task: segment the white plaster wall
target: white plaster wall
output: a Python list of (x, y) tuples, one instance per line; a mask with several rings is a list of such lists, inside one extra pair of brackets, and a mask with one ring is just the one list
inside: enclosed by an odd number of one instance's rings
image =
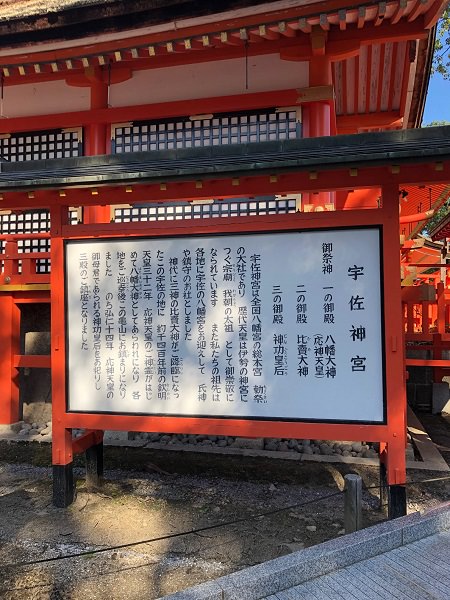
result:
[(117, 107), (130, 105), (147, 104), (193, 99), (279, 90), (308, 86), (308, 63), (281, 60), (277, 54), (248, 57), (248, 90), (245, 89), (245, 59), (243, 58), (148, 70), (134, 72), (132, 80), (111, 86), (110, 104)]
[[(111, 87), (110, 104), (116, 107), (231, 95), (304, 87), (308, 86), (308, 64), (304, 62), (283, 61), (275, 54), (248, 58), (248, 89), (245, 88), (246, 79), (245, 58), (235, 59), (134, 72), (132, 79)], [(89, 88), (69, 86), (63, 80), (39, 83), (4, 86), (3, 117), (8, 118), (88, 110), (90, 105)]]
[(89, 88), (84, 88), (68, 86), (64, 81), (52, 81), (36, 84), (26, 84), (10, 86), (6, 85), (4, 89), (3, 116), (7, 118), (58, 113), (62, 113), (89, 109)]

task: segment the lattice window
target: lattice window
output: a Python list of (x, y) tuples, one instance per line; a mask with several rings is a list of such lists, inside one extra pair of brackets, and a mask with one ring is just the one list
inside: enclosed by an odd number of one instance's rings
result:
[[(43, 233), (50, 231), (50, 214), (48, 210), (28, 211), (21, 213), (0, 213), (0, 235), (27, 234)], [(29, 238), (25, 237), (17, 241), (17, 249), (19, 253), (42, 252), (46, 253), (50, 251), (50, 239)], [(36, 260), (36, 273), (50, 273), (50, 258), (44, 258)], [(71, 224), (76, 224), (78, 221), (78, 214), (77, 210), (71, 210), (69, 219)], [(5, 250), (5, 241), (0, 239), (0, 243), (1, 253)], [(21, 263), (19, 263), (19, 272), (21, 272)]]
[(220, 114), (207, 118), (192, 120), (186, 117), (177, 119), (163, 120), (135, 123), (128, 125), (118, 125), (113, 128), (113, 135), (112, 152), (116, 154), (143, 151), (163, 150), (249, 143), (293, 139), (301, 137), (301, 125), (298, 121), (296, 111), (277, 112), (272, 109), (265, 111), (236, 113), (232, 114)]
[(219, 201), (209, 204), (193, 204), (189, 203), (165, 204), (129, 207), (120, 207), (115, 209), (115, 223), (146, 221), (192, 219), (241, 216), (248, 216), (292, 213), (296, 211), (296, 198), (290, 198), (276, 199), (272, 198), (261, 198), (237, 200), (227, 200)]
[(82, 129), (75, 130), (55, 130), (32, 132), (14, 133), (10, 135), (4, 135), (0, 136), (0, 159), (11, 162), (21, 162), (35, 160), (65, 158), (81, 156), (83, 154), (82, 139)]
[(50, 225), (50, 215), (48, 210), (41, 210), (37, 211), (29, 211), (17, 214), (13, 213), (0, 214), (0, 234), (6, 234), (40, 233), (49, 231)]

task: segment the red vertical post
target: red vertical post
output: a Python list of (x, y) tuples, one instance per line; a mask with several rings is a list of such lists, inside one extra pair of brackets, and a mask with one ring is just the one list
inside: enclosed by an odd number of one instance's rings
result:
[[(92, 123), (86, 129), (86, 155), (91, 156), (102, 155), (107, 153), (107, 127), (105, 123)], [(102, 73), (100, 69), (95, 71), (91, 81), (91, 110), (103, 108), (107, 108), (108, 104), (108, 85), (103, 82)], [(106, 223), (110, 221), (110, 206), (90, 206), (84, 208), (84, 223)]]
[(437, 284), (437, 295), (436, 293), (437, 299), (437, 330), (440, 335), (445, 334), (445, 307), (446, 309), (445, 300), (445, 292), (444, 283), (441, 282)]
[(0, 312), (1, 322), (0, 339), (1, 343), (0, 362), (0, 424), (10, 424), (19, 421), (20, 416), (19, 399), (18, 370), (13, 366), (14, 354), (20, 354), (20, 311), (11, 294), (0, 294)]
[(68, 211), (66, 207), (55, 206), (50, 209), (51, 225), (51, 353), (52, 379), (52, 417), (53, 421), (52, 436), (53, 490), (53, 503), (58, 507), (65, 507), (72, 503), (74, 498), (72, 435), (71, 429), (65, 427), (66, 397), (66, 368), (65, 351), (64, 256), (64, 248), (62, 234), (62, 225), (67, 222)]
[(382, 189), (383, 245), (384, 304), (385, 326), (385, 363), (388, 439), (385, 454), (385, 464), (388, 488), (389, 504), (389, 517), (393, 518), (406, 514), (406, 461), (405, 457), (406, 437), (406, 397), (404, 351), (404, 341), (402, 327), (402, 313), (400, 275), (400, 268), (399, 261), (394, 259), (398, 254), (399, 233), (398, 190), (397, 185), (385, 185)]
[[(331, 110), (328, 101), (320, 101), (310, 103), (307, 110), (309, 126), (309, 137), (322, 137), (331, 135)], [(331, 60), (326, 54), (322, 56), (315, 56), (309, 60), (309, 87), (332, 85), (332, 79)], [(311, 194), (309, 202), (316, 207), (325, 207), (326, 204), (333, 204), (335, 193), (331, 192), (320, 192), (317, 194)]]
[[(103, 431), (98, 430), (97, 433), (100, 441), (86, 451), (86, 479), (88, 486), (95, 487), (100, 484), (103, 473)], [(87, 129), (87, 155), (93, 156), (105, 154), (110, 151), (109, 128), (105, 123), (92, 123)], [(104, 82), (102, 70), (100, 69), (94, 71), (94, 75), (91, 79), (91, 110), (107, 108), (108, 104), (108, 85)], [(87, 224), (102, 223), (106, 223), (110, 222), (110, 205), (86, 207), (84, 207), (84, 222)]]

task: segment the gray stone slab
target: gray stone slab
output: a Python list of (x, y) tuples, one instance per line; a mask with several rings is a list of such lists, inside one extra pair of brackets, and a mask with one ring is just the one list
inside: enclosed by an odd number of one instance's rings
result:
[[(335, 579), (331, 577), (331, 574), (321, 577), (319, 581), (325, 584), (334, 591), (332, 592), (345, 600), (356, 600), (356, 598), (352, 592), (345, 586), (343, 581), (339, 578)], [(340, 571), (337, 572), (340, 573)]]
[[(423, 513), (421, 518), (427, 518), (431, 516), (440, 515), (445, 515), (449, 520), (450, 518), (450, 501), (448, 501), (436, 507), (429, 509), (424, 513)], [(450, 524), (446, 529), (450, 529)]]
[(358, 561), (374, 556), (401, 545), (402, 541), (402, 525), (420, 517), (412, 515), (392, 522), (385, 523), (359, 531), (341, 538), (276, 559), (219, 579), (217, 583), (224, 589), (224, 600), (258, 599), (298, 585), (304, 582), (329, 573)]
[(263, 600), (269, 600), (273, 599), (276, 600), (293, 600), (296, 596), (292, 594), (296, 594), (294, 590), (297, 588), (291, 588), (290, 590), (286, 590), (279, 592), (275, 595), (269, 597)]
[[(359, 563), (354, 567), (357, 569), (364, 569), (365, 574), (372, 580), (382, 587), (389, 594), (391, 599), (404, 600), (410, 597), (403, 588), (400, 581), (392, 573), (388, 573), (386, 569), (382, 569), (371, 560), (363, 563)], [(416, 600), (418, 598), (412, 597)]]
[[(384, 554), (394, 551), (396, 556), (402, 556), (403, 565), (409, 558), (429, 573), (434, 570), (446, 580), (449, 576), (448, 562), (441, 562), (438, 557), (440, 540), (446, 558), (450, 541), (450, 531), (446, 529), (449, 525), (450, 511), (448, 505), (431, 511), (423, 516), (417, 513), (365, 529), (298, 552), (293, 553), (215, 580), (213, 588), (193, 588), (180, 593), (192, 595), (185, 596), (175, 595), (167, 597), (167, 600), (216, 600), (257, 600), (263, 598), (282, 600), (292, 600), (309, 597), (315, 600), (335, 598), (347, 600), (367, 600), (374, 597), (383, 600), (399, 599), (420, 600), (432, 598), (429, 579), (422, 588), (418, 579), (410, 577), (408, 569), (394, 568), (391, 560), (380, 558)], [(411, 541), (410, 546), (404, 546), (406, 540)], [(436, 532), (434, 536), (422, 538)], [(428, 550), (429, 556), (423, 556)]]
[(308, 583), (307, 583), (285, 591), (281, 593), (285, 595), (277, 594), (280, 600), (321, 600), (321, 597), (312, 591), (308, 589)]
[(400, 593), (399, 599), (403, 597), (412, 600), (433, 600), (433, 595), (425, 590), (425, 588), (410, 578), (400, 569), (393, 569), (389, 563), (382, 555), (368, 561), (368, 568), (384, 579), (391, 587), (393, 595)]
[(403, 544), (408, 544), (448, 529), (450, 528), (450, 511), (447, 510), (428, 514), (420, 520), (406, 525), (403, 529)]
[(450, 564), (450, 536), (440, 533), (415, 543), (421, 552), (425, 552), (428, 556), (432, 557), (434, 556), (437, 561), (443, 561)]
[(357, 583), (360, 588), (366, 590), (366, 598), (377, 598), (381, 600), (392, 600), (392, 594), (388, 586), (381, 580), (380, 582), (365, 566), (366, 562), (356, 564), (346, 569), (347, 574)]
[(364, 586), (361, 587), (355, 584), (354, 578), (350, 578), (345, 568), (338, 571), (329, 575), (330, 579), (335, 581), (339, 583), (343, 588), (347, 590), (348, 595), (349, 599), (363, 600), (367, 600), (367, 594)]
[(441, 579), (436, 577), (423, 569), (423, 565), (417, 561), (411, 558), (411, 554), (407, 559), (402, 549), (392, 551), (383, 557), (394, 570), (401, 569), (404, 574), (413, 581), (417, 582), (430, 592), (435, 594), (444, 594), (448, 595), (449, 587), (448, 583), (444, 583)]
[(427, 570), (433, 573), (441, 579), (448, 579), (450, 584), (450, 574), (448, 564), (441, 565), (439, 561), (434, 557), (430, 557), (425, 553), (427, 549), (423, 548), (413, 547), (412, 545), (405, 547), (405, 556), (409, 556), (410, 554), (418, 561), (422, 564), (422, 568)]
[(307, 598), (313, 600), (342, 600), (342, 596), (334, 592), (334, 591), (324, 580), (324, 578), (320, 578), (306, 583), (296, 589), (296, 596), (293, 598)]

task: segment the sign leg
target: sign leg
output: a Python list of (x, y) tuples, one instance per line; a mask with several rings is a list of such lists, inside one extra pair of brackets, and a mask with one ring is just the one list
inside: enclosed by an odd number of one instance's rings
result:
[(88, 488), (97, 488), (101, 486), (103, 474), (103, 441), (88, 448), (85, 453), (86, 463), (86, 484)]
[(388, 519), (394, 519), (400, 517), (405, 516), (407, 512), (407, 506), (406, 489), (405, 485), (388, 485)]
[(406, 477), (406, 461), (405, 457), (406, 435), (401, 437), (393, 438), (396, 440), (387, 444), (385, 456), (386, 460), (387, 487), (388, 505), (388, 519), (394, 519), (407, 514)]
[(74, 500), (75, 495), (74, 492), (73, 463), (72, 462), (65, 465), (53, 465), (53, 505), (59, 508), (67, 508)]
[(53, 417), (52, 455), (53, 465), (53, 504), (59, 508), (65, 508), (71, 504), (75, 498), (75, 493), (73, 473), (72, 430), (63, 427), (59, 420), (55, 418), (55, 413)]

